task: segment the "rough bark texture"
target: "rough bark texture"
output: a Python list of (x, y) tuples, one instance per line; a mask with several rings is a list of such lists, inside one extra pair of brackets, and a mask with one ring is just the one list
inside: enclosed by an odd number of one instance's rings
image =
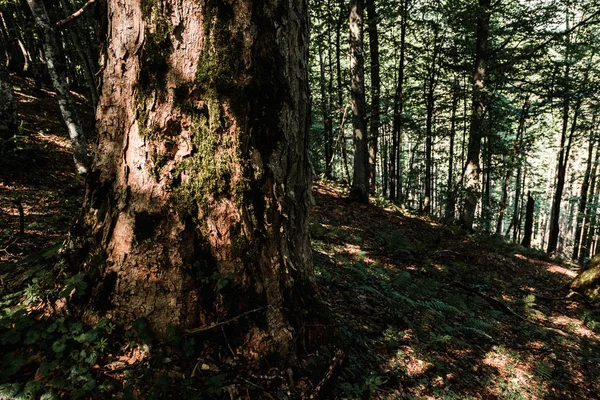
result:
[(91, 293), (94, 303), (86, 316), (91, 320), (105, 314), (124, 324), (143, 317), (160, 336), (165, 337), (167, 327), (174, 325), (186, 331), (258, 309), (251, 319), (242, 318), (227, 327), (229, 341), (243, 358), (286, 363), (296, 355), (296, 338), (310, 304), (317, 304), (307, 223), (311, 177), (307, 149), (309, 102), (307, 63), (308, 23), (306, 2), (231, 0), (134, 1), (108, 0), (110, 20), (101, 95), (96, 120), (99, 142), (85, 199), (84, 210), (70, 242), (95, 282)]
[(472, 229), (475, 216), (475, 212), (481, 191), (481, 181), (480, 155), (486, 97), (485, 92), (486, 57), (488, 42), (490, 15), (490, 0), (479, 0), (477, 20), (477, 33), (475, 63), (473, 78), (472, 111), (464, 179), (464, 185), (465, 195), (460, 220), (462, 226), (467, 229)]
[(364, 4), (363, 0), (351, 0), (350, 5), (350, 62), (352, 115), (353, 132), (354, 154), (353, 183), (350, 192), (350, 197), (364, 203), (368, 203), (368, 157), (367, 134), (367, 116), (365, 98), (364, 69), (363, 27), (364, 21)]
[(13, 138), (16, 133), (17, 127), (16, 105), (14, 95), (12, 84), (10, 82), (9, 75), (6, 67), (4, 58), (0, 56), (0, 151), (9, 150), (14, 147), (14, 142)]
[(76, 112), (72, 98), (70, 94), (65, 74), (65, 68), (61, 59), (58, 43), (57, 43), (54, 30), (51, 24), (43, 2), (40, 0), (27, 0), (29, 6), (35, 19), (37, 25), (42, 33), (43, 47), (46, 60), (46, 65), (54, 87), (57, 93), (60, 110), (71, 140), (74, 162), (78, 174), (87, 174), (89, 170), (89, 162), (87, 154), (87, 147), (86, 138)]

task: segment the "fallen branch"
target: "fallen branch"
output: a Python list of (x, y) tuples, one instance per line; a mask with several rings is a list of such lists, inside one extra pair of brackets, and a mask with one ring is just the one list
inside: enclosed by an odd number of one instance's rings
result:
[(185, 336), (189, 336), (193, 335), (213, 329), (217, 327), (231, 323), (237, 320), (249, 315), (257, 312), (266, 310), (269, 307), (262, 307), (256, 309), (250, 310), (240, 314), (230, 319), (220, 322), (215, 323), (207, 326), (193, 329), (186, 331), (182, 334)]
[(326, 397), (336, 376), (338, 371), (342, 365), (345, 358), (345, 354), (342, 349), (338, 349), (335, 354), (333, 358), (326, 374), (320, 382), (315, 388), (312, 393), (309, 397), (309, 399), (321, 399)]
[(67, 25), (71, 23), (80, 17), (90, 8), (96, 3), (96, 0), (88, 0), (80, 9), (76, 11), (72, 14), (65, 18), (59, 21), (55, 24), (56, 29), (61, 29)]

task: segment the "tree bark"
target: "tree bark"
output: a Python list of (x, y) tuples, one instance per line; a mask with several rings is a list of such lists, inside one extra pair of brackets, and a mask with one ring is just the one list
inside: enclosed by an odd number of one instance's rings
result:
[(375, 0), (366, 0), (366, 7), (368, 19), (367, 24), (367, 29), (369, 36), (371, 91), (371, 106), (369, 134), (369, 190), (370, 194), (375, 195), (376, 186), (378, 142), (380, 125), (380, 94), (381, 90), (380, 69), (379, 52), (378, 17)]
[(160, 338), (165, 338), (167, 327), (175, 325), (187, 333), (256, 310), (251, 319), (241, 318), (226, 326), (228, 342), (240, 357), (261, 363), (288, 364), (295, 359), (300, 346), (299, 338), (318, 303), (315, 286), (308, 232), (308, 215), (311, 181), (307, 142), (309, 124), (308, 47), (308, 12), (306, 2), (185, 0), (144, 3), (109, 0), (110, 18), (103, 82), (96, 118), (99, 144), (87, 187), (84, 208), (68, 247), (92, 280), (90, 295), (92, 300), (85, 318), (91, 322), (104, 315), (123, 325), (144, 317)]
[(484, 113), (486, 102), (485, 85), (484, 81), (486, 72), (486, 59), (488, 44), (490, 13), (490, 0), (479, 0), (477, 15), (477, 32), (475, 62), (473, 78), (473, 85), (471, 121), (464, 178), (465, 197), (463, 203), (463, 207), (460, 218), (461, 225), (466, 229), (472, 230), (474, 221), (475, 213), (481, 190), (481, 185), (480, 153), (483, 130)]
[(54, 88), (57, 93), (59, 107), (71, 140), (73, 156), (77, 173), (81, 175), (86, 175), (89, 171), (89, 160), (87, 154), (87, 146), (85, 134), (78, 118), (74, 103), (69, 91), (68, 85), (65, 76), (64, 60), (61, 60), (59, 47), (56, 38), (56, 34), (51, 24), (43, 2), (40, 0), (27, 0), (29, 6), (35, 19), (37, 25), (42, 33), (43, 45), (47, 68), (53, 83)]
[(354, 153), (353, 180), (350, 192), (350, 198), (364, 203), (368, 203), (368, 157), (367, 134), (367, 116), (365, 100), (364, 67), (363, 29), (364, 17), (364, 0), (350, 0), (350, 62), (351, 90), (353, 135)]

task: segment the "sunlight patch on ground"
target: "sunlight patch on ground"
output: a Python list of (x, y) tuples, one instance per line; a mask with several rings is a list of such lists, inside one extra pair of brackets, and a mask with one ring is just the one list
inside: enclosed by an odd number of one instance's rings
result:
[(545, 269), (549, 272), (564, 275), (570, 278), (574, 278), (578, 275), (576, 273), (566, 268), (556, 265), (550, 265)]

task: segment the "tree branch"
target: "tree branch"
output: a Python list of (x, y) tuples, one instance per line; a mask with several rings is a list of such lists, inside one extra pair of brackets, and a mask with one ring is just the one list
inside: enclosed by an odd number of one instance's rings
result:
[(72, 14), (64, 19), (59, 21), (55, 24), (56, 29), (61, 29), (65, 27), (67, 25), (71, 23), (80, 17), (90, 8), (96, 3), (96, 0), (88, 0), (80, 9), (76, 11)]

